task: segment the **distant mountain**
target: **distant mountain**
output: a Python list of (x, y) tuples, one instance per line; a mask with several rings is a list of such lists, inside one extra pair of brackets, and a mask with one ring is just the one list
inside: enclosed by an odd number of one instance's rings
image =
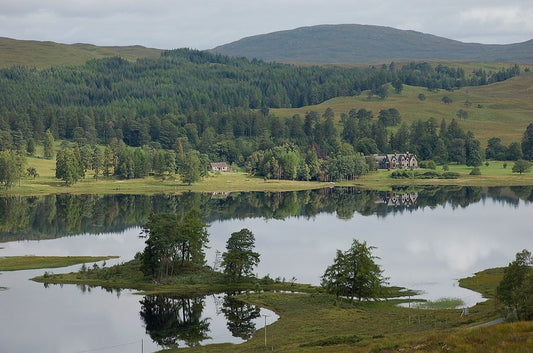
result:
[(415, 31), (405, 30), (400, 30), (388, 27), (366, 25), (346, 24), (344, 25), (323, 25), (300, 28), (249, 37), (214, 48), (213, 52), (225, 55), (261, 59), (265, 61), (308, 63), (318, 64), (333, 63), (365, 63), (379, 61), (402, 60), (458, 60), (481, 61), (500, 61), (522, 63), (533, 63), (533, 39), (522, 43), (503, 45), (491, 45), (471, 43), (465, 43)]
[(118, 56), (128, 60), (134, 60), (141, 57), (147, 57), (158, 58), (162, 50), (143, 47), (144, 46), (116, 46), (110, 47), (87, 44), (63, 44), (47, 41), (18, 40), (0, 37), (0, 67), (9, 67), (15, 65), (23, 65), (33, 67), (45, 67), (61, 65), (83, 65), (88, 59)]

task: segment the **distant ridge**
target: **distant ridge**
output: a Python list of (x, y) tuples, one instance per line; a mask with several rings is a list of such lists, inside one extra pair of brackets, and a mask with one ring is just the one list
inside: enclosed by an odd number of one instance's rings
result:
[(266, 61), (308, 63), (315, 64), (340, 63), (365, 63), (388, 60), (448, 60), (495, 61), (525, 63), (533, 63), (533, 39), (522, 43), (499, 45), (491, 45), (472, 43), (466, 43), (410, 30), (401, 30), (389, 27), (351, 24), (341, 25), (321, 25), (276, 32), (248, 37), (234, 42), (216, 47), (212, 51), (223, 55), (261, 59)]
[(134, 46), (110, 46), (106, 47), (80, 43), (74, 44), (64, 44), (47, 41), (19, 40), (0, 37), (0, 67), (9, 67), (15, 65), (21, 65), (33, 67), (45, 67), (61, 65), (83, 65), (88, 59), (116, 56), (120, 56), (128, 60), (133, 60), (143, 57), (150, 57), (155, 58), (159, 57), (162, 50), (143, 47), (138, 45)]

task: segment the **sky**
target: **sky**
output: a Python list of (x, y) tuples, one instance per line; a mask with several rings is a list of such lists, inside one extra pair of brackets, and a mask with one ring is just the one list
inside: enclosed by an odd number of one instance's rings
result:
[(438, 1), (416, 0), (379, 0), (373, 1), (363, 0), (0, 0), (0, 37), (29, 40), (50, 41), (69, 44), (76, 43), (88, 43), (98, 45), (139, 45), (162, 49), (182, 48), (209, 49), (250, 36), (306, 26), (325, 24), (360, 24), (386, 26), (400, 29), (417, 31), (466, 42), (490, 44), (505, 44), (522, 42), (533, 39), (533, 0), (454, 0)]

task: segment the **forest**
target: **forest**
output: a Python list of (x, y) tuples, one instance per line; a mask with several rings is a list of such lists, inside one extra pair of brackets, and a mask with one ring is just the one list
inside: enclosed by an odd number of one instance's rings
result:
[[(419, 121), (409, 126), (401, 122), (401, 112), (393, 108), (376, 112), (359, 109), (342, 114), (340, 123), (331, 111), (321, 114), (311, 111), (304, 116), (296, 115), (290, 118), (279, 118), (269, 112), (269, 108), (300, 107), (323, 102), (334, 97), (360, 95), (364, 90), (370, 98), (384, 99), (393, 91), (401, 92), (403, 84), (425, 87), (430, 90), (442, 89), (449, 90), (466, 86), (477, 86), (505, 80), (521, 73), (517, 65), (495, 72), (487, 72), (480, 69), (467, 74), (463, 69), (425, 63), (394, 64), (364, 68), (332, 66), (299, 66), (228, 57), (198, 50), (178, 49), (164, 52), (159, 59), (141, 59), (131, 62), (118, 57), (90, 60), (84, 66), (36, 68), (17, 66), (0, 70), (0, 151), (16, 150), (34, 154), (36, 144), (50, 145), (50, 139), (76, 142), (78, 148), (71, 153), (59, 153), (59, 177), (69, 184), (84, 176), (87, 170), (95, 170), (95, 177), (113, 175), (123, 178), (134, 178), (173, 172), (183, 175), (185, 182), (193, 182), (207, 172), (209, 162), (224, 161), (266, 178), (313, 180), (339, 180), (352, 179), (375, 167), (364, 157), (377, 153), (410, 152), (418, 155), (421, 160), (434, 160), (438, 163), (464, 163), (475, 166), (482, 163), (484, 152), (472, 133), (463, 131), (455, 120), (447, 126), (445, 121)], [(516, 159), (521, 157), (506, 152), (505, 158)], [(78, 165), (70, 168), (73, 160)]]

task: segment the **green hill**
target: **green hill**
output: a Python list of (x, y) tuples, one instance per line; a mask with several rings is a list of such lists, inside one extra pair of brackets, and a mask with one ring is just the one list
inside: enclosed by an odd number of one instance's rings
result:
[[(280, 117), (292, 117), (295, 113), (303, 116), (310, 111), (315, 111), (322, 115), (327, 108), (331, 108), (335, 114), (336, 119), (340, 121), (340, 115), (354, 109), (358, 110), (362, 108), (372, 111), (376, 117), (381, 109), (395, 108), (399, 110), (403, 121), (409, 124), (417, 120), (426, 120), (431, 117), (435, 118), (439, 123), (443, 118), (449, 123), (453, 118), (458, 119), (456, 112), (462, 109), (468, 112), (468, 118), (459, 121), (464, 130), (471, 130), (484, 145), (490, 137), (500, 137), (505, 144), (521, 140), (526, 126), (533, 122), (533, 102), (530, 98), (533, 91), (533, 72), (528, 72), (508, 80), (484, 86), (468, 87), (452, 91), (442, 90), (431, 92), (422, 87), (406, 86), (400, 94), (392, 94), (384, 100), (374, 98), (369, 100), (364, 91), (360, 96), (340, 97), (334, 98), (317, 105), (307, 106), (297, 108), (271, 109), (272, 113)], [(449, 105), (441, 102), (443, 96), (448, 96), (452, 101)], [(422, 101), (417, 97), (421, 92), (427, 98)]]
[(119, 56), (128, 60), (132, 60), (143, 57), (158, 58), (162, 50), (136, 46), (118, 46), (104, 47), (87, 44), (75, 44), (69, 45), (46, 41), (47, 42), (40, 41), (18, 40), (6, 38), (0, 38), (0, 67), (10, 67), (14, 65), (22, 65), (40, 68), (64, 65), (82, 65), (89, 59)]
[(533, 40), (522, 43), (503, 45), (488, 45), (472, 43), (465, 43), (415, 31), (401, 30), (387, 27), (351, 24), (344, 25), (323, 25), (300, 28), (249, 37), (231, 43), (216, 47), (212, 51), (223, 55), (261, 59), (267, 61), (310, 63), (316, 64), (333, 63), (364, 63), (376, 61), (405, 60), (428, 60), (433, 59), (450, 60), (497, 61), (529, 63), (533, 63)]

